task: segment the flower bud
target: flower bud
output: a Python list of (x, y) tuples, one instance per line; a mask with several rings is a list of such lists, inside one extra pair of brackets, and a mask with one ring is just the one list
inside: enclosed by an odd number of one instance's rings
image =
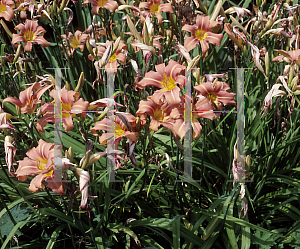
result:
[(66, 156), (70, 161), (72, 164), (73, 160), (73, 151), (72, 147), (70, 147), (67, 152), (67, 156)]
[(13, 36), (11, 32), (4, 21), (3, 20), (2, 18), (0, 22), (7, 34), (12, 38)]
[(251, 159), (249, 155), (248, 154), (245, 160), (245, 169), (247, 172), (250, 168), (251, 163)]
[(266, 76), (269, 77), (270, 69), (270, 59), (268, 51), (267, 51), (265, 55), (265, 66)]
[(295, 76), (292, 81), (291, 84), (291, 90), (294, 92), (296, 90), (298, 81), (298, 76)]
[(288, 88), (292, 89), (291, 88), (291, 84), (294, 77), (295, 71), (295, 67), (293, 66), (291, 66), (289, 72), (288, 84)]
[(70, 91), (70, 86), (68, 82), (66, 80), (65, 86), (68, 91)]
[(13, 63), (15, 63), (18, 59), (20, 55), (22, 46), (23, 45), (19, 44), (14, 58)]
[(75, 89), (75, 92), (79, 92), (81, 89), (82, 91), (82, 89), (84, 85), (85, 77), (84, 79), (84, 74), (82, 71), (81, 74), (79, 78), (78, 83)]
[(16, 107), (15, 105), (18, 117), (22, 116), (21, 115), (21, 108), (20, 107), (16, 105)]

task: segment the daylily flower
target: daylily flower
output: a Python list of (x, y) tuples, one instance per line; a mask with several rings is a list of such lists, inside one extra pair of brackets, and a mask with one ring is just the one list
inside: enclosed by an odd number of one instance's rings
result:
[(150, 14), (153, 15), (155, 15), (158, 20), (158, 24), (161, 24), (162, 22), (162, 14), (159, 12), (173, 13), (173, 9), (171, 3), (167, 3), (163, 4), (161, 2), (163, 1), (159, 0), (148, 0), (148, 2), (141, 2), (139, 6), (139, 8), (141, 8), (150, 9), (145, 11), (144, 10), (144, 15), (146, 16)]
[(84, 45), (86, 41), (87, 40), (89, 35), (85, 34), (84, 35), (81, 31), (77, 30), (74, 35), (70, 32), (69, 31), (68, 37), (65, 35), (61, 35), (62, 39), (66, 41), (67, 40), (69, 41), (70, 49), (69, 51), (68, 45), (65, 41), (64, 44), (67, 48), (67, 53), (68, 51), (69, 56), (72, 55), (75, 50), (75, 49), (80, 48), (81, 51), (85, 50), (84, 49)]
[(6, 136), (5, 139), (5, 144), (4, 142), (5, 150), (5, 155), (6, 163), (8, 167), (9, 174), (12, 176), (16, 176), (12, 173), (11, 174), (11, 170), (12, 166), (15, 172), (15, 170), (13, 164), (16, 152), (16, 148), (14, 146), (14, 141), (12, 137), (10, 136)]
[(177, 82), (181, 88), (182, 86), (183, 88), (185, 77), (179, 74), (184, 71), (185, 67), (171, 59), (167, 67), (166, 67), (164, 63), (155, 66), (157, 72), (152, 71), (148, 72), (145, 76), (141, 81), (137, 83), (137, 88), (138, 86), (141, 90), (147, 86), (155, 86), (162, 89), (155, 91), (152, 97), (153, 102), (159, 104), (162, 98), (165, 97), (166, 101), (171, 105), (176, 105), (181, 102), (180, 97), (180, 89), (177, 85)]
[(14, 6), (14, 2), (11, 0), (0, 0), (0, 17), (2, 17), (7, 21), (11, 21), (14, 16), (14, 12), (12, 8)]
[(80, 207), (84, 209), (87, 207), (88, 188), (89, 180), (90, 182), (90, 177), (89, 172), (84, 170), (80, 168), (76, 168), (76, 172), (79, 176), (79, 185), (81, 193), (81, 202)]
[[(176, 107), (171, 111), (170, 115), (173, 119), (177, 119), (173, 125), (174, 132), (182, 139), (184, 138), (187, 131), (186, 131), (184, 115), (186, 114), (184, 113), (185, 107), (185, 97), (182, 97), (182, 101), (181, 106), (177, 107)], [(200, 113), (196, 112), (196, 108), (194, 104), (195, 100), (194, 99), (192, 105), (191, 109), (192, 113), (191, 118), (191, 124), (193, 128), (193, 139), (199, 138), (201, 133), (202, 127), (197, 118), (200, 118)]]
[(136, 143), (138, 139), (137, 133), (133, 131), (135, 127), (136, 123), (136, 118), (132, 115), (127, 113), (123, 113), (119, 116), (115, 115), (114, 117), (110, 117), (110, 119), (106, 118), (96, 123), (94, 127), (90, 129), (93, 135), (97, 136), (98, 135), (97, 131), (99, 130), (106, 131), (109, 133), (104, 133), (99, 137), (99, 141), (101, 145), (105, 145), (106, 144), (108, 139), (110, 139), (114, 137), (115, 144), (115, 148), (117, 148), (122, 138), (125, 137), (132, 141)]
[[(77, 116), (74, 114), (80, 114), (85, 117), (86, 115), (85, 111), (89, 108), (89, 102), (85, 101), (81, 98), (79, 99), (80, 92), (68, 91), (65, 86), (61, 91), (62, 118), (63, 126), (67, 133), (69, 131), (74, 128), (73, 122), (71, 118)], [(45, 115), (38, 121), (36, 125), (38, 132), (44, 132), (43, 127), (49, 122), (55, 123), (54, 110), (55, 100), (51, 103), (44, 104), (41, 108), (41, 113)], [(50, 96), (55, 99), (55, 89), (50, 92)]]
[(43, 189), (46, 187), (41, 183), (45, 180), (48, 184), (48, 187), (52, 189), (56, 193), (60, 195), (64, 194), (63, 184), (60, 180), (60, 174), (55, 170), (59, 169), (54, 165), (54, 144), (45, 142), (44, 140), (40, 139), (37, 147), (32, 148), (26, 153), (27, 157), (19, 161), (19, 167), (15, 173), (18, 180), (23, 181), (27, 180), (27, 175), (36, 175), (36, 177), (32, 179), (29, 188), (30, 191), (37, 193), (39, 189)]
[(237, 105), (234, 99), (235, 93), (229, 93), (228, 91), (230, 88), (227, 83), (218, 81), (217, 80), (214, 84), (210, 82), (206, 82), (194, 87), (195, 90), (201, 94), (198, 101), (195, 106), (198, 112), (198, 117), (211, 119), (215, 119), (219, 117), (221, 113), (214, 113), (214, 110), (222, 110), (222, 105)]
[[(12, 44), (16, 46), (15, 44), (19, 42), (25, 42), (24, 50), (27, 52), (31, 52), (32, 48), (32, 43), (34, 43), (41, 44), (43, 48), (50, 46), (50, 42), (46, 41), (43, 35), (46, 31), (43, 27), (39, 26), (38, 25), (38, 21), (34, 21), (27, 19), (24, 26), (24, 24), (20, 24), (15, 27), (15, 30), (19, 30), (22, 32), (19, 34), (13, 34)], [(38, 35), (42, 34), (41, 35), (41, 36)]]
[(283, 50), (273, 50), (281, 54), (281, 56), (279, 56), (275, 57), (272, 61), (274, 61), (278, 62), (284, 59), (285, 59), (290, 63), (296, 63), (299, 67), (300, 65), (300, 49), (296, 49), (298, 50), (292, 50), (287, 52)]
[(189, 25), (187, 24), (183, 26), (182, 30), (190, 32), (194, 35), (185, 39), (184, 44), (184, 45), (188, 51), (194, 49), (200, 42), (202, 51), (202, 57), (204, 57), (209, 48), (208, 42), (219, 47), (223, 38), (223, 34), (217, 34), (210, 32), (214, 27), (218, 25), (218, 21), (212, 21), (210, 20), (210, 16), (203, 16), (197, 15), (196, 21), (196, 25)]
[[(19, 94), (19, 99), (12, 97), (5, 98), (2, 103), (2, 107), (4, 102), (9, 102), (16, 105), (21, 108), (21, 113), (24, 113), (31, 114), (35, 111), (37, 104), (41, 103), (42, 102), (40, 99), (44, 92), (48, 90), (48, 89), (52, 87), (52, 85), (50, 85), (43, 87), (37, 82), (31, 86), (26, 89)], [(38, 90), (34, 93), (33, 94), (33, 90)]]
[(104, 8), (112, 12), (114, 12), (118, 7), (118, 3), (116, 1), (108, 0), (86, 0), (81, 4), (85, 7), (88, 3), (91, 3), (93, 5), (92, 12), (93, 14), (98, 15), (99, 11), (100, 8)]
[(143, 116), (147, 113), (152, 117), (149, 128), (154, 131), (158, 131), (159, 126), (161, 125), (167, 128), (176, 134), (173, 129), (173, 127), (174, 121), (170, 115), (172, 108), (172, 107), (168, 105), (168, 103), (161, 104), (157, 104), (151, 99), (146, 101), (141, 100), (140, 102), (138, 112), (137, 110), (136, 115), (144, 117)]
[[(118, 47), (115, 52), (115, 53), (111, 55), (108, 59), (108, 61), (105, 66), (105, 68), (108, 74), (118, 73), (117, 72), (117, 67), (121, 64), (123, 64), (123, 66), (126, 62), (126, 56), (125, 54), (127, 50), (127, 46), (121, 39), (118, 46)], [(106, 42), (105, 46), (97, 46), (97, 54), (96, 56), (104, 58), (103, 57), (106, 51), (110, 47), (111, 43), (110, 41), (106, 41)], [(90, 60), (94, 60), (95, 58), (91, 55), (87, 56)], [(96, 52), (96, 48), (94, 48), (93, 51)]]

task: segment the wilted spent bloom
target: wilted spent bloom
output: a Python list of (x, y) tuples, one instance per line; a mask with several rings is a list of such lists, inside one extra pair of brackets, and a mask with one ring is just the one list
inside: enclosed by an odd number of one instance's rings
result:
[(38, 21), (29, 20), (27, 19), (25, 23), (25, 26), (24, 24), (20, 24), (15, 27), (15, 30), (19, 30), (22, 32), (18, 34), (13, 34), (12, 44), (16, 46), (15, 44), (19, 42), (25, 42), (24, 50), (27, 52), (31, 52), (32, 48), (32, 43), (34, 43), (41, 44), (43, 48), (44, 48), (51, 45), (50, 44), (43, 36), (43, 35), (46, 31), (43, 27), (39, 26), (38, 25)]
[(185, 39), (184, 44), (184, 45), (188, 51), (189, 51), (193, 49), (201, 43), (202, 55), (204, 57), (209, 48), (209, 43), (214, 44), (212, 45), (220, 46), (223, 38), (223, 34), (217, 34), (210, 32), (213, 28), (219, 24), (217, 21), (212, 21), (210, 20), (210, 16), (205, 16), (197, 15), (196, 22), (196, 24), (192, 25), (187, 24), (183, 26), (182, 30), (187, 31), (192, 33), (192, 36)]
[(58, 166), (54, 165), (54, 144), (45, 142), (44, 140), (40, 139), (37, 147), (32, 148), (26, 153), (27, 157), (19, 161), (19, 167), (15, 173), (17, 178), (21, 181), (25, 181), (29, 175), (36, 175), (31, 181), (29, 188), (30, 191), (37, 193), (39, 189), (43, 189), (46, 187), (41, 183), (45, 180), (48, 184), (48, 187), (52, 189), (56, 193), (63, 196), (64, 192), (63, 184), (61, 181), (60, 171), (68, 167), (68, 160), (63, 160), (63, 165)]
[(76, 168), (76, 173), (78, 174), (79, 178), (79, 186), (81, 193), (81, 202), (80, 207), (84, 209), (87, 207), (88, 188), (89, 180), (90, 182), (90, 177), (89, 172), (84, 170), (80, 168)]
[(11, 114), (7, 113), (4, 112), (0, 106), (0, 129), (8, 129), (15, 130), (15, 129), (12, 124), (11, 124), (7, 121), (13, 117)]
[[(21, 113), (25, 113), (30, 114), (34, 113), (35, 110), (38, 104), (42, 102), (40, 99), (41, 97), (44, 93), (46, 91), (52, 87), (52, 85), (41, 87), (40, 83), (36, 82), (31, 86), (26, 89), (19, 94), (19, 99), (12, 97), (8, 97), (3, 100), (2, 105), (2, 107), (4, 102), (9, 102), (21, 108)], [(33, 90), (37, 90), (34, 94)]]
[(16, 7), (15, 12), (20, 11), (20, 15), (21, 19), (25, 19), (27, 18), (27, 14), (26, 12), (28, 9), (31, 13), (31, 17), (33, 14), (33, 12), (35, 8), (35, 4), (29, 0), (17, 0), (15, 1), (16, 3)]
[(0, 0), (0, 18), (2, 17), (7, 21), (11, 21), (14, 16), (14, 12), (12, 8), (14, 6), (14, 2), (11, 0)]
[(274, 84), (273, 86), (266, 96), (263, 102), (263, 106), (261, 110), (262, 116), (260, 117), (263, 117), (272, 105), (272, 99), (278, 96), (282, 96), (287, 94), (283, 91), (278, 89), (283, 85), (279, 84)]
[(14, 146), (14, 141), (12, 137), (10, 136), (6, 136), (5, 139), (5, 144), (4, 142), (5, 149), (5, 153), (6, 163), (8, 167), (9, 174), (12, 176), (16, 176), (12, 173), (11, 174), (11, 170), (12, 166), (15, 172), (13, 165), (13, 164), (16, 152), (16, 148)]

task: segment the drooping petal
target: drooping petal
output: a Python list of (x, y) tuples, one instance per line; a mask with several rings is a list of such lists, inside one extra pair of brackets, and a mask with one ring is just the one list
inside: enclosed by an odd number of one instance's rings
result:
[(43, 181), (45, 177), (41, 174), (38, 175), (32, 179), (30, 183), (29, 190), (35, 193), (37, 193), (39, 189), (44, 189), (45, 187), (45, 185), (41, 182)]
[(46, 125), (48, 122), (53, 123), (55, 122), (54, 115), (53, 113), (47, 113), (36, 123), (36, 127), (39, 132), (46, 132), (43, 129)]
[(9, 102), (16, 105), (21, 108), (23, 106), (20, 100), (16, 98), (12, 97), (9, 97), (5, 98), (2, 102), (2, 107), (4, 106), (3, 103), (5, 102)]
[(79, 176), (79, 185), (81, 193), (81, 202), (80, 207), (84, 209), (87, 207), (88, 188), (89, 180), (90, 182), (90, 177), (89, 172), (86, 171), (80, 168), (76, 168), (76, 172)]
[(72, 117), (71, 115), (62, 119), (63, 125), (64, 128), (66, 132), (67, 132), (73, 129), (74, 127), (73, 120), (72, 122)]
[(61, 182), (61, 177), (60, 172), (54, 170), (52, 176), (46, 178), (46, 182), (48, 183), (48, 187), (54, 192), (60, 195), (64, 195), (65, 194), (62, 181)]

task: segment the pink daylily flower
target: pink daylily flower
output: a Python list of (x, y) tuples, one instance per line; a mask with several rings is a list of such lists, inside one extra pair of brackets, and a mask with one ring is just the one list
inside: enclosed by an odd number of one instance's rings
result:
[[(41, 97), (44, 93), (46, 91), (52, 87), (52, 85), (41, 87), (40, 83), (36, 82), (31, 86), (26, 89), (19, 94), (19, 99), (12, 97), (5, 98), (2, 103), (2, 107), (4, 102), (9, 102), (21, 108), (21, 113), (25, 113), (30, 114), (34, 113), (35, 110), (38, 104), (42, 102), (40, 99)], [(34, 93), (33, 94), (33, 90), (38, 90)]]
[(145, 11), (144, 10), (144, 15), (146, 16), (150, 14), (153, 15), (155, 15), (158, 20), (158, 24), (161, 24), (162, 22), (163, 16), (162, 18), (161, 12), (172, 13), (174, 13), (173, 10), (171, 3), (167, 3), (163, 4), (161, 2), (163, 1), (159, 0), (148, 0), (148, 2), (141, 2), (139, 6), (139, 8), (150, 9)]
[(159, 126), (161, 125), (167, 128), (176, 134), (173, 129), (174, 120), (172, 119), (170, 115), (172, 109), (173, 108), (167, 104), (169, 103), (165, 103), (161, 105), (156, 103), (151, 99), (146, 101), (141, 100), (140, 102), (138, 111), (135, 113), (139, 116), (143, 116), (142, 117), (147, 113), (152, 117), (149, 128), (154, 131), (158, 131)]
[(166, 67), (164, 63), (155, 66), (157, 72), (152, 71), (148, 72), (145, 76), (141, 81), (137, 83), (137, 88), (138, 86), (141, 90), (147, 86), (155, 86), (162, 89), (155, 91), (152, 97), (153, 102), (154, 102), (158, 105), (163, 97), (165, 98), (168, 103), (172, 106), (177, 105), (181, 102), (180, 95), (180, 89), (177, 84), (182, 88), (185, 82), (185, 77), (182, 75), (178, 75), (184, 71), (185, 67), (171, 59), (167, 67)]
[(31, 181), (29, 188), (30, 191), (37, 193), (39, 189), (43, 189), (46, 187), (41, 183), (45, 180), (48, 184), (48, 187), (52, 189), (56, 193), (60, 195), (64, 195), (64, 190), (62, 182), (60, 180), (60, 174), (55, 170), (57, 169), (54, 163), (54, 144), (45, 142), (44, 140), (40, 139), (37, 147), (32, 148), (26, 153), (27, 157), (19, 161), (19, 167), (15, 173), (17, 178), (21, 181), (25, 181), (29, 175), (36, 175)]
[[(106, 72), (109, 74), (117, 73), (117, 67), (121, 64), (125, 65), (127, 56), (125, 54), (127, 50), (127, 45), (121, 40), (114, 54), (112, 54), (108, 60), (107, 64), (105, 66)], [(95, 56), (102, 57), (103, 57), (104, 54), (109, 47), (111, 43), (110, 41), (106, 41), (105, 47), (103, 46), (98, 46), (97, 49), (97, 55)], [(87, 56), (90, 60), (94, 60), (95, 58), (91, 55)], [(94, 48), (93, 51), (96, 52), (96, 48)]]
[(31, 52), (32, 48), (32, 43), (34, 43), (41, 44), (43, 48), (50, 46), (50, 42), (46, 41), (43, 35), (46, 31), (43, 27), (39, 26), (38, 25), (38, 21), (34, 21), (26, 19), (25, 25), (21, 23), (15, 27), (15, 30), (19, 30), (22, 32), (19, 34), (13, 34), (12, 44), (16, 46), (15, 44), (19, 42), (25, 42), (25, 45), (24, 50), (27, 52)]
[[(73, 122), (71, 118), (76, 116), (75, 114), (81, 113), (82, 116), (86, 116), (86, 112), (82, 112), (87, 110), (89, 106), (89, 102), (85, 101), (81, 98), (79, 99), (80, 92), (68, 91), (65, 86), (61, 91), (62, 118), (63, 126), (67, 133), (69, 131), (74, 128)], [(41, 108), (41, 113), (45, 115), (38, 121), (36, 125), (38, 132), (44, 132), (43, 127), (49, 122), (55, 123), (54, 110), (54, 100), (52, 103), (48, 103), (44, 104)], [(50, 97), (55, 98), (55, 90), (50, 91)]]
[(70, 57), (77, 48), (79, 48), (82, 52), (84, 49), (84, 45), (89, 36), (88, 34), (83, 34), (81, 31), (77, 30), (74, 35), (70, 32), (69, 31), (68, 37), (65, 35), (61, 35), (62, 39), (66, 41), (67, 40), (69, 40), (70, 50), (69, 50), (68, 46), (65, 41), (64, 44), (67, 48), (67, 51)]
[(281, 54), (281, 56), (274, 57), (272, 61), (274, 61), (278, 62), (284, 59), (285, 59), (290, 63), (294, 63), (300, 66), (300, 49), (296, 49), (298, 50), (292, 50), (287, 52), (283, 50), (273, 50)]
[[(177, 135), (182, 139), (184, 138), (187, 131), (186, 130), (184, 117), (185, 103), (185, 99), (183, 96), (181, 106), (176, 107), (171, 111), (170, 116), (174, 119), (176, 119), (175, 123), (173, 124), (173, 128), (176, 135)], [(195, 104), (194, 106), (195, 101), (194, 100), (191, 107), (192, 115), (191, 120), (191, 124), (193, 128), (193, 139), (199, 138), (201, 133), (202, 127), (197, 118), (200, 118), (200, 113), (195, 112)]]
[(14, 12), (12, 8), (15, 5), (13, 1), (11, 0), (0, 0), (0, 18), (2, 17), (7, 21), (11, 21), (14, 16)]
[(99, 14), (99, 10), (100, 8), (104, 8), (112, 12), (114, 12), (118, 7), (118, 3), (116, 1), (108, 0), (86, 0), (81, 4), (85, 7), (88, 3), (91, 3), (93, 5), (92, 12), (93, 14), (97, 15)]
[[(107, 139), (111, 139), (113, 136), (115, 140), (115, 148), (117, 148), (122, 138), (125, 137), (132, 141), (132, 142), (136, 143), (138, 139), (137, 133), (134, 131), (129, 131), (131, 130), (129, 129), (134, 130), (135, 126), (136, 119), (133, 115), (126, 113), (122, 113), (122, 116), (125, 116), (127, 120), (125, 123), (118, 116), (114, 116), (114, 118), (110, 119), (106, 118), (96, 123), (94, 127), (90, 129), (93, 135), (97, 136), (98, 135), (97, 131), (100, 130), (105, 131), (109, 131), (109, 133), (104, 133), (100, 136), (99, 141), (101, 145), (103, 145), (107, 143)], [(113, 127), (114, 131), (112, 134), (109, 127)]]
[(230, 88), (227, 83), (218, 81), (217, 80), (214, 84), (210, 82), (206, 82), (194, 87), (194, 88), (200, 95), (198, 100), (195, 106), (198, 112), (198, 117), (211, 119), (215, 119), (219, 117), (221, 113), (214, 113), (213, 110), (222, 110), (222, 105), (236, 105), (234, 98), (236, 93), (229, 93), (228, 91)]
[(216, 46), (220, 46), (223, 38), (223, 34), (217, 34), (210, 32), (214, 27), (218, 25), (218, 21), (212, 21), (210, 20), (210, 16), (203, 16), (197, 15), (196, 21), (196, 25), (189, 25), (187, 24), (183, 26), (182, 30), (190, 32), (194, 35), (185, 39), (184, 44), (184, 45), (188, 51), (194, 49), (197, 45), (201, 44), (202, 53), (202, 57), (204, 57), (209, 48), (208, 42)]

